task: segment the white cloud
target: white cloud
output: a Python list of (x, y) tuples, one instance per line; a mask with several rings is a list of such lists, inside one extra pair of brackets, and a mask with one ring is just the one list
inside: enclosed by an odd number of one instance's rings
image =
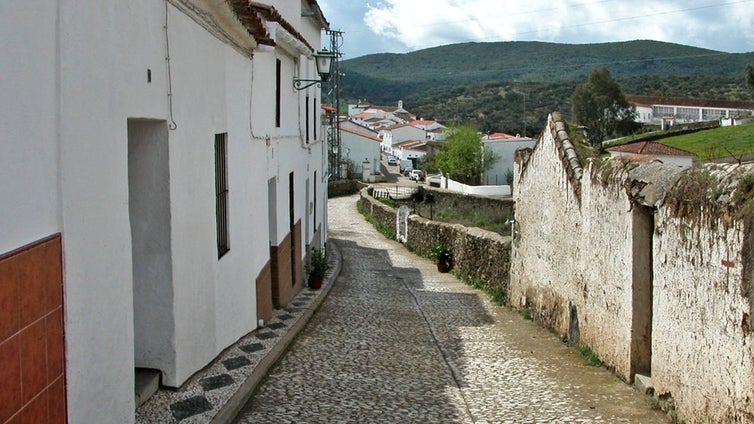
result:
[[(386, 41), (393, 47), (392, 51), (401, 52), (466, 41), (484, 41), (533, 40), (571, 43), (604, 42), (643, 39), (652, 39), (732, 52), (754, 52), (754, 0), (700, 1), (660, 0), (626, 2), (622, 0), (530, 0), (523, 2), (491, 0), (382, 0), (375, 3), (367, 3), (361, 21), (384, 46)], [(357, 38), (364, 39), (363, 28), (356, 28)]]

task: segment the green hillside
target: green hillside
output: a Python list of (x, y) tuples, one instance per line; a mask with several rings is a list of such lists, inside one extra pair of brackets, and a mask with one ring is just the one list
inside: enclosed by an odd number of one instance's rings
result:
[(711, 159), (723, 157), (736, 156), (749, 153), (754, 153), (754, 123), (749, 123), (744, 125), (718, 128), (682, 135), (666, 138), (658, 141), (664, 144), (691, 152), (697, 155), (697, 159)]
[(405, 100), (407, 109), (420, 116), (445, 121), (476, 121), (483, 131), (500, 131), (531, 134), (539, 130), (549, 112), (561, 111), (567, 119), (570, 111), (570, 97), (577, 84), (584, 82), (594, 68), (606, 66), (628, 94), (678, 96), (738, 100), (751, 100), (751, 93), (746, 87), (744, 77), (746, 65), (754, 62), (754, 53), (733, 54), (656, 41), (633, 41), (626, 42), (574, 45), (538, 42), (465, 43), (437, 47), (404, 54), (375, 54), (344, 61), (342, 65), (341, 97), (347, 100), (366, 99), (377, 104), (394, 104), (399, 100)]

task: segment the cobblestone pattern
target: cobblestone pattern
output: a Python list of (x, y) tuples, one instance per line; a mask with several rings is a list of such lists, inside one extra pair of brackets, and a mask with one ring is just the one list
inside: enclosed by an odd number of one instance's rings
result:
[(439, 274), (431, 261), (417, 256), (377, 233), (355, 210), (356, 196), (330, 200), (330, 238), (339, 245), (343, 256), (343, 268), (329, 296), (238, 417), (238, 423), (281, 422), (331, 423), (364, 422), (550, 423), (555, 422), (608, 423), (653, 423), (668, 422), (663, 414), (651, 408), (649, 399), (620, 381), (606, 369), (584, 366), (577, 352), (546, 331), (507, 309), (491, 304), (482, 293), (468, 287), (449, 274)]
[(304, 311), (313, 307), (322, 292), (305, 288), (284, 308), (273, 310), (273, 317), (266, 326), (249, 333), (223, 352), (209, 365), (198, 372), (178, 390), (161, 389), (135, 412), (135, 420), (137, 424), (157, 423), (161, 424), (170, 423), (197, 424), (210, 422), (220, 410), (239, 389), (261, 361), (286, 334), (302, 317)]

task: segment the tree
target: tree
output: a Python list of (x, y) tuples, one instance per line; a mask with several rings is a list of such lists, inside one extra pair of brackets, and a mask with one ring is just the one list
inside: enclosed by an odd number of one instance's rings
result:
[(473, 126), (465, 125), (451, 128), (450, 133), (442, 148), (435, 156), (435, 164), (443, 173), (447, 173), (450, 178), (469, 185), (478, 185), (481, 181), (483, 172), (491, 167), (498, 158), (482, 141), (481, 136)]
[(585, 127), (588, 141), (593, 145), (602, 148), (602, 143), (606, 137), (619, 134), (623, 135), (635, 128), (634, 120), (636, 108), (628, 103), (619, 85), (612, 77), (607, 67), (593, 70), (587, 82), (578, 86), (571, 97), (572, 109), (572, 114), (577, 123)]
[(751, 64), (747, 66), (746, 71), (746, 79), (747, 85), (752, 92), (753, 97), (754, 95), (754, 65), (751, 65)]

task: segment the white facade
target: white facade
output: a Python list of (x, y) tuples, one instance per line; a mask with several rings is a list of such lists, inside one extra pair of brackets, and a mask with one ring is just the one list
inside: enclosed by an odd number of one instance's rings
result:
[(507, 176), (513, 173), (515, 157), (515, 152), (520, 148), (533, 148), (537, 141), (527, 137), (512, 137), (514, 138), (496, 139), (483, 139), (484, 146), (488, 147), (498, 159), (494, 163), (492, 167), (484, 172), (482, 183), (489, 185), (509, 185)]
[(353, 170), (357, 176), (363, 174), (363, 162), (369, 163), (372, 171), (379, 171), (380, 147), (380, 139), (369, 134), (363, 133), (353, 130), (341, 128), (341, 139), (342, 159), (354, 164), (353, 165)]
[[(226, 2), (203, 0), (144, 0), (84, 2), (51, 0), (31, 2), (7, 2), (0, 5), (0, 67), (3, 101), (0, 107), (3, 153), (0, 158), (0, 255), (53, 233), (62, 233), (64, 260), (64, 294), (68, 423), (134, 422), (134, 368), (143, 367), (161, 369), (164, 385), (179, 386), (236, 340), (257, 327), (257, 302), (254, 280), (270, 259), (270, 248), (289, 234), (289, 190), (294, 191), (295, 220), (303, 221), (302, 246), (323, 239), (327, 181), (323, 142), (304, 136), (315, 132), (304, 124), (320, 126), (319, 89), (293, 90), (293, 76), (313, 78), (316, 73), (307, 45), (274, 21), (265, 24), (277, 47), (261, 47)], [(217, 134), (227, 134), (228, 228), (230, 250), (218, 260), (214, 142)], [(322, 20), (301, 16), (302, 1), (290, 0), (274, 5), (286, 21), (290, 22), (314, 49), (319, 49)], [(275, 123), (276, 65), (280, 60), (280, 126)], [(310, 109), (311, 120), (301, 114)]]

